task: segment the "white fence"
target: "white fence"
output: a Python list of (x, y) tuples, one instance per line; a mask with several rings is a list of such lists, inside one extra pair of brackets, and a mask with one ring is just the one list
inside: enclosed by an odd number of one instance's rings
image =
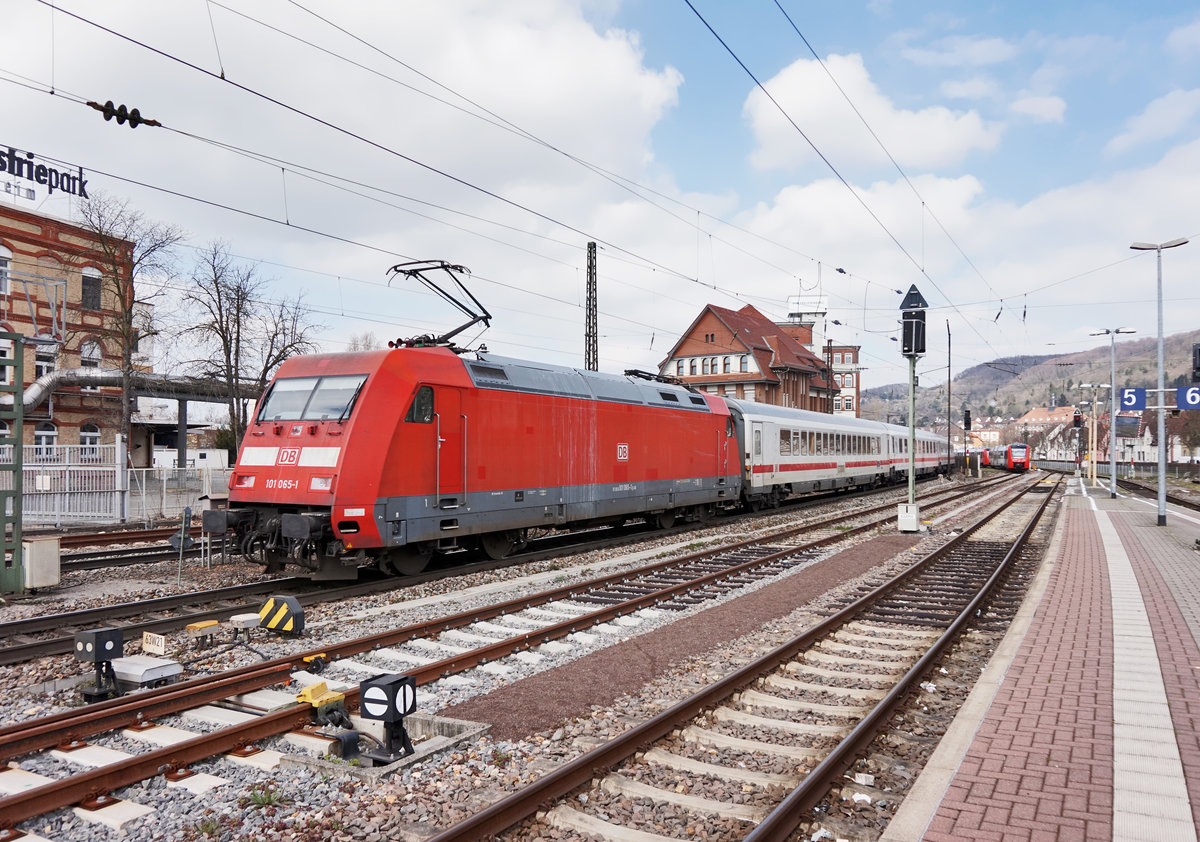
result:
[(198, 519), (201, 506), (201, 497), (226, 496), (231, 468), (148, 468), (144, 469), (129, 469), (126, 514), (129, 521), (150, 521), (179, 518), (189, 507)]
[[(125, 450), (117, 445), (63, 445), (59, 446), (24, 446), (22, 480), (23, 524), (34, 526), (92, 523), (149, 522), (180, 517), (186, 507), (197, 513), (202, 507), (200, 498), (226, 495), (230, 468), (160, 468), (118, 469)], [(0, 466), (6, 462), (11, 466), (11, 448), (0, 448)], [(0, 471), (0, 487), (10, 487), (12, 474)]]

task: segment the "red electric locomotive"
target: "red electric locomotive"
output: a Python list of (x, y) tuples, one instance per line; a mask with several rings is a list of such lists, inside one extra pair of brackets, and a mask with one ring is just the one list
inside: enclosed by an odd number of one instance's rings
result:
[(205, 530), (236, 533), (243, 553), (261, 558), (271, 570), (294, 563), (320, 579), (353, 578), (360, 566), (373, 563), (387, 572), (413, 573), (425, 567), (434, 552), (477, 547), (497, 559), (524, 545), (528, 529), (615, 523), (633, 515), (667, 527), (678, 517), (701, 518), (740, 499), (741, 465), (730, 412), (724, 401), (645, 376), (617, 376), (479, 354), (466, 358), (445, 347), (406, 347), (383, 351), (298, 357), (286, 361), (259, 403), (230, 480), (229, 510), (206, 513)]

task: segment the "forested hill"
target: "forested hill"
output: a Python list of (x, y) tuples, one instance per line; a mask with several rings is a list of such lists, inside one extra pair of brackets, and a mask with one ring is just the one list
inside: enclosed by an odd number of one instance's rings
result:
[[(946, 382), (923, 381), (917, 396), (917, 421), (920, 426), (932, 426), (949, 415), (959, 424), (964, 409), (971, 409), (974, 418), (1017, 418), (1033, 408), (1075, 404), (1090, 397), (1090, 389), (1081, 397), (1080, 383), (1107, 384), (1110, 378), (1110, 346), (1106, 340), (1092, 349), (1067, 355), (1024, 356), (1001, 358), (965, 369), (952, 379), (948, 401)], [(1127, 339), (1116, 344), (1117, 387), (1155, 387), (1157, 375), (1157, 339), (1153, 337)], [(904, 421), (907, 417), (907, 383), (893, 383), (863, 390), (861, 416), (879, 420)], [(1200, 341), (1200, 329), (1164, 338), (1165, 379), (1168, 387), (1191, 384), (1192, 345)], [(870, 370), (864, 372), (864, 383), (870, 383)]]

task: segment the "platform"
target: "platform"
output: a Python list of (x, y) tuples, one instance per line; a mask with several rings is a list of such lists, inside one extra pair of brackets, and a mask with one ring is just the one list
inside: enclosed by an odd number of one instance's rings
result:
[(1169, 506), (1166, 526), (1157, 526), (1157, 501), (1110, 494), (1107, 488), (1088, 488), (1073, 478), (1047, 557), (1018, 619), (939, 748), (882, 838), (890, 842), (970, 840), (1112, 840), (1195, 841), (1200, 823), (1200, 687), (1200, 514)]

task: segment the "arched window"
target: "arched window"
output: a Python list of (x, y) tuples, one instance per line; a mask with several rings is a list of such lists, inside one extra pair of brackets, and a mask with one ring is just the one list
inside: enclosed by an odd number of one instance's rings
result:
[(722, 373), (727, 374), (731, 372), (731, 358), (727, 356), (722, 359)]
[(97, 425), (90, 423), (85, 423), (80, 428), (80, 458), (94, 460), (99, 458), (100, 431)]
[(692, 358), (689, 362), (689, 374), (694, 377), (697, 373), (697, 362), (695, 358)]
[(709, 374), (709, 362), (708, 358), (703, 358), (702, 363), (702, 372), (705, 376)]
[(743, 372), (748, 372), (748, 355), (744, 355), (740, 357), (739, 366), (739, 371), (745, 373)]
[(55, 458), (58, 432), (54, 424), (47, 422), (41, 422), (36, 427), (34, 432), (35, 458), (41, 460), (49, 461)]
[(683, 360), (679, 360), (676, 364), (676, 376), (682, 377), (684, 373), (684, 364)]

